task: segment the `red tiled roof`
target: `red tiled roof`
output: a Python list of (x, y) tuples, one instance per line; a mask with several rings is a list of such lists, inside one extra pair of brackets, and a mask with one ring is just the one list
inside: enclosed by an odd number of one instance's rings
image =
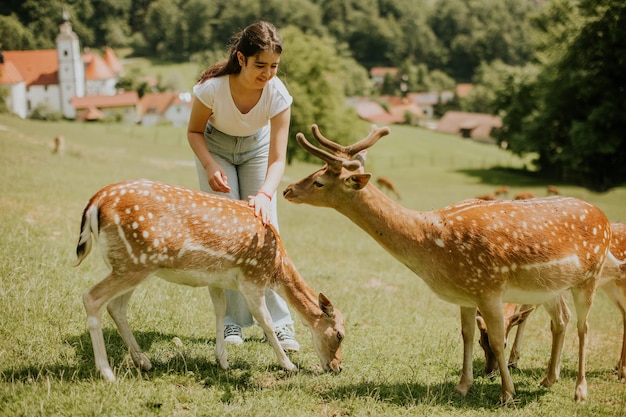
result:
[(461, 98), (466, 97), (473, 86), (473, 84), (469, 83), (461, 83), (456, 86), (456, 95)]
[(19, 71), (12, 62), (7, 62), (0, 65), (0, 85), (5, 85), (9, 84), (10, 85), (25, 81)]
[(5, 65), (9, 62), (13, 63), (22, 76), (27, 86), (34, 85), (51, 85), (58, 84), (58, 58), (56, 48), (49, 50), (36, 50), (14, 51), (3, 51)]
[(119, 73), (123, 71), (123, 68), (112, 48), (106, 46), (104, 53), (103, 59), (111, 70), (115, 73)]
[(164, 113), (167, 109), (174, 101), (178, 96), (178, 94), (170, 92), (164, 92), (162, 93), (152, 93), (146, 94), (142, 97), (140, 101), (141, 109), (141, 114), (156, 114), (160, 115)]
[(393, 67), (372, 67), (370, 71), (370, 76), (372, 77), (376, 76), (383, 77), (388, 73), (395, 76), (397, 74), (398, 70), (397, 68)]
[(131, 92), (127, 92), (110, 96), (95, 96), (73, 97), (71, 100), (72, 105), (78, 110), (92, 107), (99, 108), (122, 107), (134, 106), (140, 101), (136, 91)]
[(96, 80), (109, 79), (114, 77), (114, 74), (107, 64), (104, 59), (97, 55), (90, 52), (83, 55), (83, 62), (87, 62), (87, 66), (85, 70), (85, 76), (86, 80)]

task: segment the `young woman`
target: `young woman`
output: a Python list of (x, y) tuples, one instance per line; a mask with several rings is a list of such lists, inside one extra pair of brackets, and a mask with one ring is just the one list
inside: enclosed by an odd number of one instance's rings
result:
[[(188, 141), (196, 156), (196, 166), (200, 187), (204, 191), (225, 195), (234, 199), (246, 200), (265, 224), (270, 223), (278, 229), (276, 210), (276, 191), (284, 172), (292, 98), (284, 85), (276, 76), (282, 52), (282, 44), (275, 27), (267, 22), (261, 21), (251, 25), (234, 35), (227, 60), (213, 65), (204, 70), (193, 90), (195, 96), (188, 126)], [(285, 301), (272, 290), (266, 288), (266, 302), (283, 350), (299, 351), (299, 345), (293, 334), (293, 321)], [(243, 299), (237, 291), (226, 290), (227, 310), (225, 320), (225, 340), (230, 343), (243, 344), (242, 328), (253, 324), (253, 319)]]

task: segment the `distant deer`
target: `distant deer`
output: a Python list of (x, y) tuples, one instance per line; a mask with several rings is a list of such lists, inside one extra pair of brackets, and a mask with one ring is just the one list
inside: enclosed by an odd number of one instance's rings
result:
[(546, 188), (547, 195), (561, 195), (559, 188), (553, 185), (548, 185)]
[(63, 135), (59, 134), (54, 137), (53, 142), (53, 153), (57, 154), (61, 154), (64, 152), (65, 148), (65, 140)]
[[(605, 264), (600, 279), (600, 287), (618, 308), (621, 314), (623, 325), (621, 353), (616, 367), (618, 379), (626, 379), (626, 224), (615, 222), (611, 223), (612, 235), (610, 249), (610, 255)], [(514, 326), (518, 325), (518, 331), (509, 358), (509, 366), (516, 366), (520, 354), (522, 335), (526, 319), (533, 310), (532, 306), (522, 306), (505, 302), (504, 311), (506, 335)], [(477, 321), (480, 332), (480, 344), (485, 353), (485, 373), (489, 375), (498, 369), (495, 360), (495, 356), (488, 343), (488, 328), (478, 314)], [(563, 312), (563, 323), (565, 327), (571, 316), (565, 300), (561, 298), (560, 307)]]
[(495, 194), (483, 194), (475, 197), (477, 199), (488, 201), (498, 200), (497, 199), (497, 195)]
[[(303, 148), (326, 163), (323, 168), (286, 188), (283, 193), (288, 202), (335, 208), (364, 230), (392, 255), (414, 272), (442, 299), (460, 306), (463, 343), (463, 370), (456, 391), (465, 397), (473, 382), (472, 368), (476, 313), (478, 308), (490, 330), (490, 344), (497, 358), (502, 382), (500, 400), (507, 403), (513, 399), (515, 391), (504, 354), (504, 340), (505, 332), (502, 302), (512, 302), (536, 305), (552, 301), (562, 292), (571, 288), (577, 313), (579, 342), (578, 375), (575, 391), (575, 400), (585, 400), (587, 396), (586, 370), (587, 316), (593, 300), (599, 275), (608, 254), (611, 232), (609, 221), (599, 208), (576, 198), (556, 197), (518, 201), (504, 200), (492, 201), (470, 200), (432, 211), (417, 211), (402, 207), (370, 183), (371, 174), (364, 172), (365, 155), (361, 153), (389, 133), (389, 129), (373, 127), (367, 137), (350, 146), (342, 146), (324, 137), (313, 124), (313, 135), (325, 149), (312, 146), (301, 132), (296, 135), (297, 140)], [(553, 353), (562, 351), (563, 334), (553, 333)], [(543, 386), (552, 386), (554, 371), (550, 371), (542, 381)]]
[(502, 187), (498, 187), (494, 192), (496, 196), (499, 196), (505, 198), (507, 197), (510, 191), (510, 188), (507, 186), (500, 186)]
[(149, 276), (156, 275), (170, 282), (197, 287), (208, 286), (216, 317), (216, 360), (223, 369), (228, 369), (223, 330), (226, 305), (224, 289), (239, 290), (249, 309), (264, 331), (282, 367), (290, 371), (297, 370), (281, 347), (275, 334), (264, 296), (265, 287), (272, 287), (297, 311), (313, 337), (313, 344), (325, 371), (341, 371), (341, 346), (345, 333), (344, 315), (322, 294), (317, 295), (301, 277), (288, 255), (278, 234), (272, 226), (264, 226), (247, 203), (181, 187), (145, 180), (109, 184), (95, 194), (84, 209), (77, 249), (78, 264), (89, 254), (94, 237), (111, 271), (103, 280), (84, 292), (83, 299), (97, 367), (105, 380), (114, 381), (115, 377), (108, 361), (100, 320), (100, 311), (105, 304), (136, 365), (146, 371), (153, 366), (137, 344), (127, 321), (127, 304), (135, 288)]
[(377, 178), (376, 182), (381, 189), (390, 191), (399, 201), (401, 198), (400, 194), (394, 182), (390, 179), (386, 177), (381, 177)]
[(536, 198), (536, 195), (532, 192), (520, 192), (522, 193), (518, 193), (514, 198), (516, 200), (523, 200)]

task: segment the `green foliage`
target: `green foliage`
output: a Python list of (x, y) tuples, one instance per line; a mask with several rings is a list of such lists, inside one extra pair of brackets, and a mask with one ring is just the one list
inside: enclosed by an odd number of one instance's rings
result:
[[(538, 153), (536, 164), (542, 174), (561, 180), (570, 181), (598, 191), (605, 191), (626, 181), (626, 166), (622, 163), (626, 155), (626, 142), (623, 136), (626, 126), (626, 117), (622, 110), (626, 104), (626, 81), (623, 76), (626, 71), (626, 4), (620, 0), (581, 1), (578, 8), (568, 9), (572, 2), (565, 0), (555, 2), (539, 23), (555, 20), (564, 24), (552, 26), (545, 23), (544, 39), (540, 54), (542, 64), (536, 79), (526, 80), (513, 86), (501, 102), (501, 107), (505, 112), (505, 127), (499, 139), (511, 144), (511, 149), (520, 154), (529, 151)], [(565, 9), (569, 13), (563, 16)]]
[[(305, 33), (292, 25), (281, 30), (285, 51), (281, 60), (281, 72), (285, 74), (283, 78), (293, 98), (290, 137), (294, 137), (296, 132), (309, 132), (312, 124), (316, 123), (324, 131), (331, 131), (344, 140), (353, 140), (353, 131), (357, 118), (345, 105), (345, 94), (346, 86), (344, 80), (351, 74), (343, 69), (353, 64), (351, 60), (338, 56), (334, 40), (329, 37), (320, 37)], [(288, 160), (310, 158), (294, 141), (290, 141), (288, 148)]]
[(2, 43), (0, 47), (5, 50), (12, 50), (33, 49), (36, 45), (36, 41), (31, 31), (24, 27), (15, 14), (8, 16), (4, 16), (0, 15), (0, 38)]
[(10, 37), (10, 45), (21, 45), (25, 48), (53, 48), (63, 7), (67, 7), (74, 28), (84, 45), (91, 48), (132, 46), (138, 54), (183, 61), (209, 50), (223, 50), (234, 32), (259, 19), (269, 20), (279, 28), (294, 25), (304, 32), (318, 36), (331, 36), (351, 51), (351, 55), (362, 67), (383, 66), (397, 66), (406, 60), (452, 76), (469, 78), (480, 63), (498, 59), (510, 64), (524, 63), (529, 59), (532, 46), (529, 41), (530, 26), (528, 16), (535, 9), (528, 0), (513, 0), (505, 4), (488, 0), (349, 0), (292, 0), (287, 2), (279, 0), (74, 0), (70, 3), (57, 0), (42, 2), (38, 0), (8, 1), (9, 5), (2, 14), (14, 13), (34, 42), (20, 43)]
[(63, 115), (61, 112), (53, 110), (50, 105), (45, 102), (41, 102), (34, 108), (29, 117), (34, 120), (57, 121), (62, 119)]

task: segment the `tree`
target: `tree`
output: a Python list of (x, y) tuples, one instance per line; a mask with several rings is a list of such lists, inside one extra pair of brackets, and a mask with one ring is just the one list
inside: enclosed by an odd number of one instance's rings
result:
[[(280, 66), (280, 76), (294, 98), (289, 138), (294, 138), (297, 132), (310, 132), (311, 124), (316, 123), (323, 132), (332, 132), (334, 137), (342, 138), (346, 141), (353, 141), (359, 135), (354, 130), (357, 120), (356, 114), (345, 106), (344, 81), (346, 75), (342, 70), (342, 58), (338, 55), (334, 39), (303, 33), (299, 28), (289, 26), (280, 30), (283, 40), (284, 50)], [(302, 150), (296, 142), (290, 140), (288, 147), (288, 160), (299, 159), (309, 159), (308, 153)]]
[(22, 50), (35, 48), (36, 40), (30, 31), (22, 25), (15, 14), (8, 16), (0, 16), (0, 35), (1, 43), (0, 48), (7, 50)]
[(560, 0), (553, 3), (539, 24), (551, 21), (552, 25), (543, 25), (543, 43), (537, 58), (542, 64), (536, 79), (517, 84), (509, 97), (502, 100), (505, 128), (498, 140), (509, 142), (516, 153), (537, 152), (536, 166), (541, 173), (561, 180), (570, 181), (596, 191), (604, 191), (626, 182), (626, 140), (623, 133), (626, 129), (626, 80), (623, 75), (626, 71), (626, 3), (620, 0), (581, 0), (574, 9), (570, 0)]

